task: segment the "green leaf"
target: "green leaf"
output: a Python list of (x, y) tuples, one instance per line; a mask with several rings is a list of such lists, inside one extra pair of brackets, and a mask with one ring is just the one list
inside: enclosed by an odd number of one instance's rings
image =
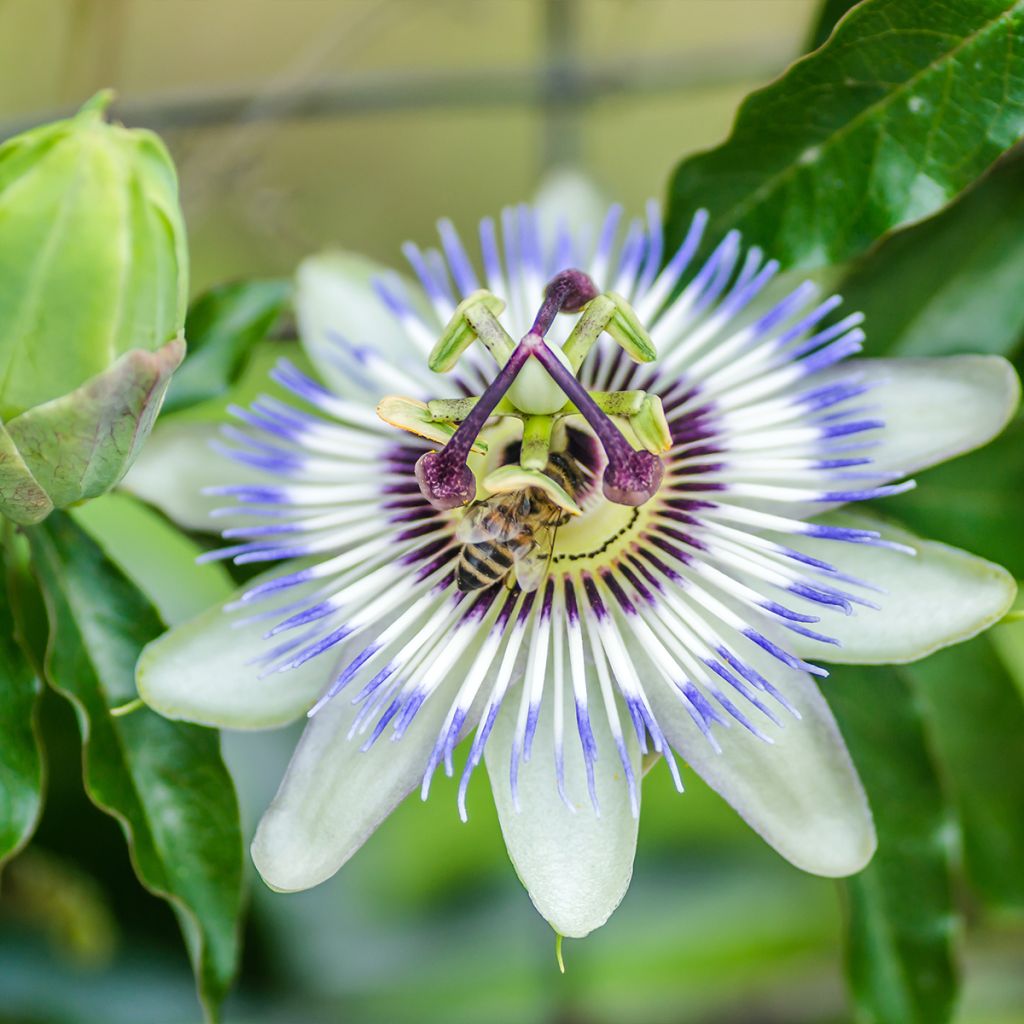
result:
[(809, 36), (807, 46), (808, 51), (816, 49), (825, 43), (842, 17), (855, 6), (858, 0), (823, 0)]
[(965, 188), (1024, 133), (1024, 0), (974, 0), (970, 3), (937, 4), (927, 0), (867, 0), (845, 17), (824, 47), (793, 65), (782, 78), (750, 96), (741, 107), (731, 137), (720, 147), (682, 162), (671, 181), (666, 232), (670, 248), (680, 243), (694, 209), (705, 206), (712, 216), (705, 238), (716, 242), (728, 228), (737, 228), (785, 265), (809, 268), (844, 261), (860, 253), (886, 232), (934, 212)]
[(283, 280), (251, 280), (215, 287), (195, 300), (189, 310), (185, 328), (189, 349), (186, 361), (175, 375), (164, 405), (165, 411), (172, 412), (221, 395), (237, 378), (252, 347), (268, 336), (290, 301), (291, 284)]
[(930, 731), (946, 771), (947, 785), (956, 803), (962, 825), (965, 865), (970, 879), (979, 895), (993, 907), (1024, 909), (1024, 874), (1020, 869), (1020, 856), (1024, 846), (1024, 703), (987, 634), (969, 642), (947, 649), (905, 669), (924, 707)]
[(885, 500), (885, 513), (899, 519), (918, 534), (964, 548), (1003, 565), (1019, 579), (1024, 577), (1024, 531), (1021, 527), (1021, 496), (1024, 492), (1024, 416), (1018, 416), (1003, 433), (988, 445), (964, 457), (931, 469), (917, 477), (918, 486), (909, 492)]
[(1004, 622), (996, 626), (988, 633), (988, 637), (1021, 697), (1024, 701), (1024, 583), (1018, 582), (1019, 589), (1016, 605), (1008, 614)]
[(72, 513), (74, 518), (104, 550), (108, 556), (146, 596), (156, 608), (163, 622), (173, 625), (189, 620), (214, 605), (225, 603), (234, 589), (234, 583), (221, 562), (196, 563), (196, 559), (205, 550), (180, 531), (161, 515), (128, 494), (114, 492), (77, 508)]
[(1024, 161), (1024, 147), (1017, 147), (975, 186), (935, 217), (897, 233), (855, 264), (840, 285), (847, 308), (860, 309), (867, 315), (867, 355), (940, 355), (975, 352), (1010, 355), (1024, 338)]
[(74, 705), (84, 740), (84, 775), (90, 798), (119, 821), (128, 839), (136, 872), (146, 888), (169, 901), (179, 920), (196, 974), (199, 994), (212, 1019), (235, 971), (239, 949), (238, 922), (241, 903), (242, 852), (237, 803), (215, 731), (165, 720), (145, 707), (119, 716), (111, 712), (135, 700), (134, 667), (141, 648), (164, 629), (154, 609), (67, 514), (56, 513), (29, 533), (33, 559), (47, 605), (51, 631), (45, 669), (48, 681)]
[[(10, 591), (5, 595), (0, 592), (0, 867), (26, 843), (34, 830), (42, 806), (43, 760), (36, 727), (37, 704), (41, 688), (34, 672), (18, 641)], [(11, 554), (0, 545), (0, 559), (5, 575), (14, 569), (7, 564)]]
[(860, 1020), (874, 1024), (942, 1024), (950, 1018), (957, 985), (952, 944), (955, 917), (951, 891), (950, 864), (955, 827), (943, 795), (922, 727), (920, 710), (908, 683), (896, 669), (838, 669), (823, 687), (856, 764), (871, 803), (879, 838), (879, 848), (870, 866), (846, 883), (849, 905), (847, 969)]

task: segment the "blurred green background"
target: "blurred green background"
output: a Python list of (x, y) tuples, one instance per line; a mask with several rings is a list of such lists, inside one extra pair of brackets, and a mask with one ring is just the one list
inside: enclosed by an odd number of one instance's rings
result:
[[(467, 230), (481, 216), (531, 194), (547, 169), (567, 162), (583, 168), (611, 195), (633, 208), (660, 194), (678, 158), (723, 139), (739, 100), (802, 52), (818, 12), (817, 0), (76, 0), (0, 0), (0, 137), (75, 107), (103, 85), (118, 89), (117, 116), (161, 131), (177, 163), (192, 249), (194, 290), (247, 275), (288, 274), (301, 255), (333, 242), (393, 262), (404, 238), (427, 239), (441, 214)], [(275, 896), (254, 881), (242, 976), (225, 1014), (231, 1024), (350, 1022), (560, 1022), (564, 1024), (836, 1024), (850, 1020), (841, 975), (842, 906), (836, 884), (802, 874), (778, 857), (690, 772), (682, 798), (658, 770), (647, 781), (634, 885), (609, 925), (585, 941), (565, 943), (566, 975), (556, 971), (553, 935), (530, 905), (507, 860), (486, 785), (471, 789), (469, 825), (458, 823), (453, 785), (436, 785), (429, 804), (407, 801), (341, 874), (312, 893)], [(0, 1020), (6, 1024), (184, 1024), (198, 1020), (193, 984), (172, 912), (135, 882), (117, 825), (88, 804), (81, 791), (76, 727), (70, 710), (48, 693), (42, 717), (51, 757), (48, 804), (37, 839), (6, 871), (0, 906)], [(178, 619), (213, 602), (227, 585), (216, 569), (190, 570), (188, 545), (153, 514), (116, 495), (88, 506), (79, 517)], [(1024, 943), (1020, 922), (985, 919), (962, 935), (967, 981), (957, 1024), (1015, 1024), (1024, 1020)], [(295, 733), (224, 736), (249, 835), (287, 760)]]

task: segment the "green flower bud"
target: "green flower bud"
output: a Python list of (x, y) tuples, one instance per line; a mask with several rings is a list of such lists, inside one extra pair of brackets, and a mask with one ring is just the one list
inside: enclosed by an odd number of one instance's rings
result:
[(52, 510), (105, 492), (122, 478), (149, 432), (172, 374), (184, 355), (183, 327), (187, 301), (188, 258), (174, 166), (162, 142), (152, 133), (109, 124), (102, 118), (112, 94), (99, 93), (75, 117), (36, 128), (0, 144), (0, 512), (19, 523), (36, 523)]

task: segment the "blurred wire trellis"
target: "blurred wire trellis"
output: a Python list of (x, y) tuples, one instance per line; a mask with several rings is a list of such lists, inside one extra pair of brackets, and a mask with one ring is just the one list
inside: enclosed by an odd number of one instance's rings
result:
[[(62, 6), (71, 20), (62, 37), (61, 83), (38, 93), (59, 98), (5, 110), (0, 87), (0, 138), (74, 109), (86, 94), (107, 84), (119, 90), (113, 113), (128, 125), (144, 125), (164, 134), (178, 163), (198, 286), (243, 273), (285, 273), (305, 252), (334, 242), (390, 260), (402, 238), (430, 232), (434, 218), (446, 214), (469, 221), (532, 192), (545, 170), (568, 164), (583, 167), (614, 196), (634, 205), (659, 192), (682, 143), (693, 150), (723, 135), (736, 102), (749, 87), (773, 78), (798, 52), (815, 9), (813, 0), (730, 0), (726, 22), (714, 0), (444, 0), (430, 5), (409, 0), (346, 0), (340, 3), (216, 2), (178, 6), (197, 20), (191, 28), (162, 14), (175, 6), (124, 0), (109, 4), (86, 1)], [(155, 34), (164, 31), (167, 51), (152, 52)], [(241, 57), (260, 52), (259, 74)]]

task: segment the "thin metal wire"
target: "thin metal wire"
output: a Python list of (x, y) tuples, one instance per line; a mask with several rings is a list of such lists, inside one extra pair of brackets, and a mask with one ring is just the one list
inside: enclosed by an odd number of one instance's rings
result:
[[(393, 70), (320, 77), (272, 96), (262, 96), (254, 107), (252, 89), (172, 95), (119, 101), (114, 109), (118, 118), (128, 125), (144, 125), (159, 131), (210, 127), (257, 121), (305, 120), (422, 110), (532, 106), (545, 109), (552, 99), (552, 83), (558, 83), (559, 103), (571, 108), (608, 98), (671, 93), (693, 88), (712, 88), (767, 80), (781, 71), (796, 54), (792, 39), (781, 36), (745, 47), (733, 46), (654, 58), (649, 53), (576, 67), (566, 76), (564, 60), (547, 60), (533, 67), (466, 72)], [(0, 124), (0, 140), (40, 123), (69, 115), (74, 110), (67, 108), (36, 113)]]

